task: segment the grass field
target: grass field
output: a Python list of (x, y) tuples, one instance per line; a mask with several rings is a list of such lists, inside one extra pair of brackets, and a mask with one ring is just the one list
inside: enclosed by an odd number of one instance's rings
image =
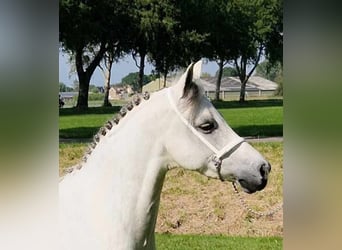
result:
[[(257, 137), (274, 136), (283, 136), (283, 113), (282, 100), (275, 99), (273, 100), (259, 100), (249, 101), (243, 104), (235, 101), (225, 102), (222, 101), (214, 103), (230, 126), (241, 136), (253, 136)], [(74, 108), (66, 108), (60, 109), (59, 124), (59, 134), (60, 138), (90, 138), (97, 132), (99, 128), (119, 110), (119, 106), (107, 107), (109, 108), (97, 107), (92, 107), (85, 111), (80, 111)]]
[(219, 111), (230, 126), (241, 136), (265, 137), (276, 136), (283, 136), (283, 118), (282, 107), (258, 107), (256, 108), (246, 108), (242, 109), (238, 108), (223, 109), (219, 109)]
[(220, 236), (198, 235), (181, 235), (161, 234), (157, 234), (156, 237), (157, 249), (168, 250), (206, 250), (210, 249), (219, 250), (275, 250), (282, 249), (282, 238), (278, 237), (234, 237)]
[[(162, 191), (159, 213), (156, 228), (156, 232), (163, 234), (169, 233), (174, 234), (209, 235), (273, 237), (274, 236), (282, 237), (283, 230), (282, 217), (282, 209), (272, 217), (258, 218), (246, 211), (241, 205), (232, 188), (231, 184), (227, 182), (223, 183), (217, 180), (210, 179), (196, 172), (188, 171), (181, 168), (176, 168), (167, 173)], [(251, 144), (272, 164), (272, 170), (267, 187), (263, 191), (250, 195), (242, 193), (244, 198), (250, 207), (260, 212), (268, 211), (276, 206), (282, 201), (283, 165), (282, 161), (283, 157), (283, 144), (280, 142), (273, 142), (265, 143), (260, 142)], [(62, 174), (64, 168), (79, 163), (87, 146), (85, 143), (60, 143), (59, 152), (60, 173)]]

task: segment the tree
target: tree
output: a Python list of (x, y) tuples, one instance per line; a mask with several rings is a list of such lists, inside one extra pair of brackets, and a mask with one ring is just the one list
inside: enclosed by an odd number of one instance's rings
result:
[(121, 83), (122, 84), (124, 84), (132, 86), (133, 90), (135, 90), (139, 89), (139, 85), (138, 80), (139, 76), (139, 72), (133, 72), (135, 73), (130, 73), (126, 76), (122, 78)]
[(271, 81), (275, 81), (275, 80), (278, 76), (278, 75), (282, 74), (282, 66), (280, 62), (271, 63), (267, 60), (265, 60), (262, 63), (258, 64), (257, 68), (256, 66), (256, 75), (259, 76), (263, 77)]
[[(60, 26), (59, 39), (65, 51), (66, 51), (74, 58), (79, 82), (79, 93), (77, 103), (77, 108), (88, 108), (88, 95), (90, 79), (93, 73), (101, 59), (106, 49), (104, 42), (100, 41), (101, 34), (99, 32), (101, 29), (100, 23), (97, 19), (96, 8), (87, 2), (74, 0), (61, 0), (60, 3), (59, 13), (60, 19)], [(90, 54), (94, 55), (92, 59)]]
[[(233, 22), (240, 24), (235, 26), (235, 33), (240, 34), (238, 38), (238, 52), (234, 59), (234, 64), (239, 76), (241, 84), (241, 88), (239, 102), (245, 102), (245, 92), (246, 84), (256, 68), (262, 55), (274, 58), (280, 58), (279, 51), (283, 49), (279, 46), (282, 45), (282, 20), (282, 1), (278, 0), (255, 0), (251, 1), (243, 0), (236, 0), (232, 2), (233, 18), (239, 18)], [(248, 65), (251, 68), (248, 70)]]
[(276, 95), (283, 96), (283, 79), (282, 68), (281, 68), (279, 73), (274, 80), (278, 85), (278, 87), (276, 91)]
[(165, 23), (162, 21), (156, 26), (154, 39), (151, 42), (151, 47), (149, 50), (149, 60), (155, 67), (156, 72), (158, 72), (158, 75), (162, 74), (164, 79), (164, 87), (166, 87), (166, 80), (168, 72), (174, 70), (177, 66), (177, 55), (174, 51), (177, 46), (178, 41), (179, 37), (175, 35), (175, 31), (173, 26), (175, 21), (171, 18), (167, 18), (165, 15), (160, 17), (161, 20), (166, 19)]
[(266, 60), (265, 60), (257, 66), (256, 71), (256, 75), (259, 76), (263, 77), (269, 80), (276, 82), (278, 85), (277, 92), (276, 90), (276, 95), (278, 95), (282, 96), (283, 94), (283, 75), (282, 64), (278, 61), (276, 61), (272, 63), (270, 61)]
[(231, 11), (232, 7), (231, 1), (225, 0), (218, 0), (214, 1), (208, 1), (207, 7), (205, 11), (204, 19), (206, 20), (206, 24), (204, 24), (208, 33), (207, 42), (208, 45), (205, 50), (206, 55), (209, 59), (213, 60), (217, 63), (219, 68), (216, 74), (217, 80), (216, 79), (215, 99), (218, 100), (219, 98), (220, 89), (224, 66), (234, 58), (237, 54), (237, 49), (238, 45), (237, 40), (237, 36), (240, 34), (234, 32), (234, 25), (237, 25), (239, 23), (234, 23), (234, 17), (232, 16), (233, 12)]
[(102, 61), (103, 65), (100, 64), (98, 65), (103, 74), (104, 78), (104, 89), (105, 93), (104, 97), (103, 106), (111, 106), (111, 104), (109, 101), (110, 82), (111, 78), (111, 72), (113, 63), (118, 61), (119, 59), (122, 55), (123, 51), (127, 51), (128, 49), (127, 48), (128, 44), (126, 41), (124, 44), (122, 40), (121, 43), (117, 42), (111, 45), (105, 53)]
[(72, 57), (75, 62), (79, 85), (79, 93), (77, 103), (77, 107), (83, 109), (88, 107), (88, 97), (89, 85), (91, 77), (96, 68), (99, 64), (108, 48), (113, 44), (113, 41), (121, 40), (121, 36), (126, 36), (125, 29), (129, 19), (127, 14), (127, 10), (131, 9), (132, 1), (124, 0), (117, 1), (105, 0), (90, 1), (68, 0), (60, 0), (59, 17), (60, 15), (60, 25), (59, 40), (64, 50)]
[(144, 71), (145, 65), (145, 60), (148, 52), (151, 45), (151, 40), (154, 34), (154, 23), (157, 19), (156, 14), (156, 10), (159, 6), (158, 1), (152, 0), (148, 1), (140, 0), (135, 0), (134, 3), (135, 3), (134, 7), (131, 12), (132, 24), (130, 32), (131, 32), (131, 50), (134, 61), (139, 70), (137, 82), (137, 91), (141, 93), (142, 92)]
[(111, 104), (109, 101), (110, 80), (111, 78), (111, 71), (114, 60), (114, 58), (113, 54), (106, 52), (103, 59), (103, 64), (104, 66), (102, 68), (101, 64), (98, 65), (102, 72), (104, 77), (104, 86), (105, 92), (103, 104), (104, 107), (109, 106), (111, 106)]
[(272, 64), (277, 62), (281, 64), (282, 67), (283, 63), (283, 0), (277, 0), (274, 6), (274, 15), (277, 17), (275, 22), (272, 24), (272, 28), (273, 27), (271, 32), (267, 34), (266, 45), (266, 53), (268, 61)]
[(162, 1), (156, 1), (159, 7), (154, 7), (154, 18), (152, 22), (153, 26), (153, 35), (150, 41), (151, 46), (149, 48), (149, 59), (155, 67), (158, 74), (162, 74), (164, 79), (164, 86), (165, 88), (167, 74), (175, 70), (176, 69), (186, 67), (190, 62), (199, 60), (202, 56), (199, 44), (204, 41), (204, 37), (201, 33), (201, 27), (200, 22), (201, 18), (200, 14), (201, 10), (201, 4), (206, 2), (202, 0), (196, 1), (182, 1), (164, 0)]

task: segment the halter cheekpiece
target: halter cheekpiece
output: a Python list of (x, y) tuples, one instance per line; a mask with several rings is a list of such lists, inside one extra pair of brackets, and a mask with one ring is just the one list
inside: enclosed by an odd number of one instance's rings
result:
[(188, 120), (185, 119), (179, 111), (175, 103), (172, 98), (171, 88), (168, 88), (167, 92), (168, 98), (169, 101), (172, 108), (178, 116), (180, 119), (190, 130), (195, 135), (212, 151), (215, 153), (208, 158), (208, 162), (212, 162), (216, 169), (218, 174), (219, 179), (224, 182), (224, 180), (221, 174), (221, 169), (223, 155), (227, 157), (237, 149), (239, 145), (240, 145), (245, 141), (244, 138), (237, 136), (234, 140), (230, 142), (220, 150), (219, 150), (214, 146), (199, 132), (190, 124)]

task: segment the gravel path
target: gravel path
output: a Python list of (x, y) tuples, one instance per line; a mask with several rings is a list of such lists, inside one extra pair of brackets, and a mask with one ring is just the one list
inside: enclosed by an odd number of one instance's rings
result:
[(283, 142), (283, 137), (265, 137), (261, 138), (249, 137), (245, 137), (246, 141), (251, 142)]

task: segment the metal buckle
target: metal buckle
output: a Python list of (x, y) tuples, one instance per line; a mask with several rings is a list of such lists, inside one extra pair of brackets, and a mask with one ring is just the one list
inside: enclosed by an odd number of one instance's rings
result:
[(216, 168), (218, 175), (219, 179), (223, 182), (224, 180), (221, 174), (221, 168), (222, 160), (215, 155), (212, 155), (210, 158), (210, 162), (211, 160)]

